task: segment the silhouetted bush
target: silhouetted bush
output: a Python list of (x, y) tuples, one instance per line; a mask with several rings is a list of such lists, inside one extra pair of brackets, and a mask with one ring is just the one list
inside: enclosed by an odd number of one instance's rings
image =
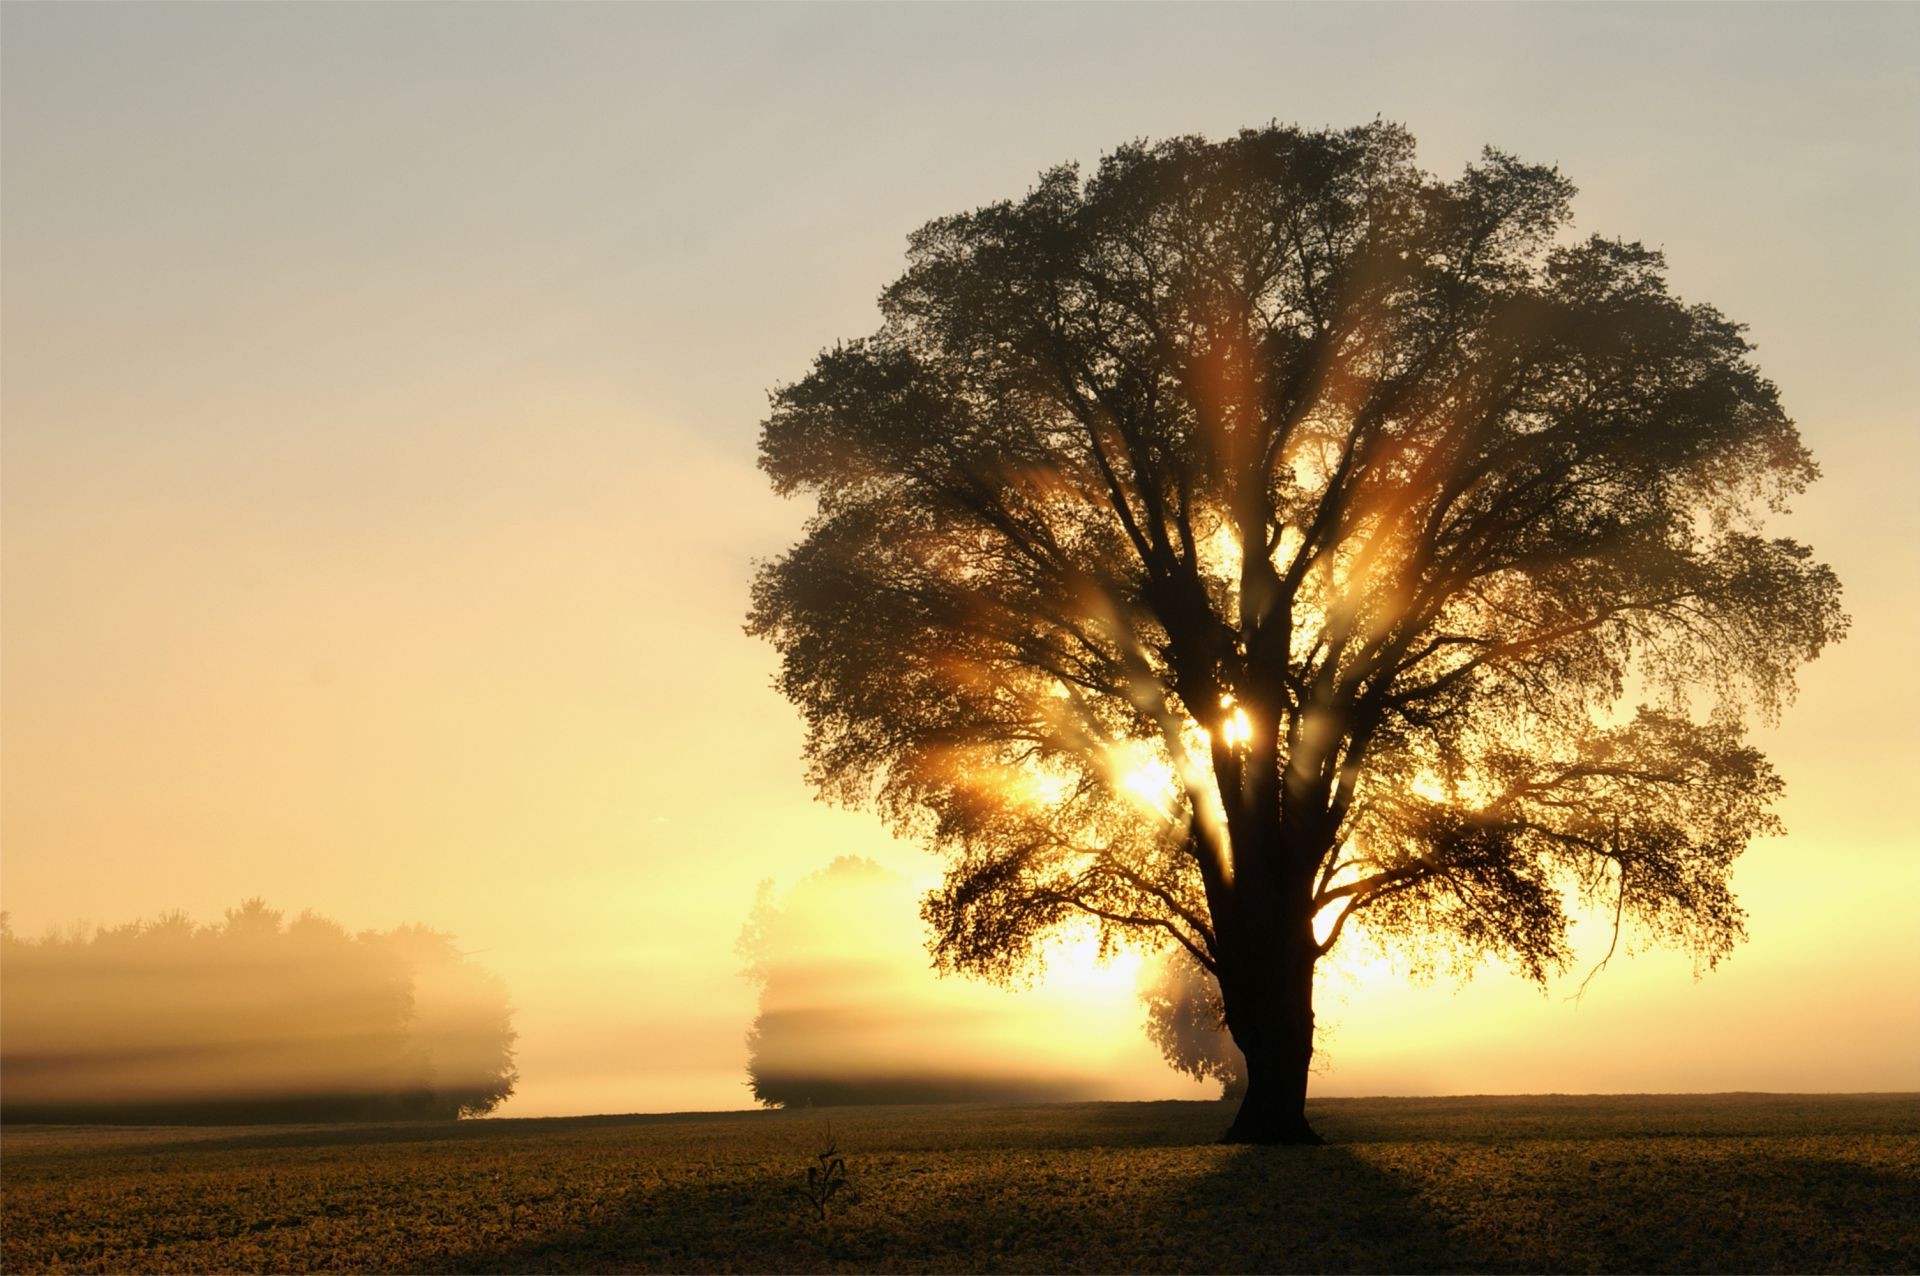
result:
[(92, 936), (22, 940), (0, 926), (0, 1121), (218, 1122), (443, 1119), (487, 1113), (513, 1091), (512, 1015), (499, 980), (465, 960), (447, 935), (416, 926), (354, 935), (327, 919), (305, 912), (291, 922), (256, 898), (228, 912), (221, 923), (201, 927), (181, 913), (96, 931)]

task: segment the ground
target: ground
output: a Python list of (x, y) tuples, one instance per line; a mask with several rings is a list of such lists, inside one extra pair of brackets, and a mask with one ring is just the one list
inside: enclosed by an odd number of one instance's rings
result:
[[(7, 1271), (1161, 1271), (1920, 1271), (1920, 1096), (1769, 1096), (1735, 1095), (1324, 1100), (1309, 1106), (1326, 1148), (1231, 1148), (1210, 1143), (1231, 1117), (1225, 1104), (1185, 1103), (924, 1107), (330, 1127), (12, 1127), (0, 1134), (0, 1270)], [(832, 1138), (846, 1160), (847, 1184), (819, 1219), (805, 1192), (805, 1169)]]

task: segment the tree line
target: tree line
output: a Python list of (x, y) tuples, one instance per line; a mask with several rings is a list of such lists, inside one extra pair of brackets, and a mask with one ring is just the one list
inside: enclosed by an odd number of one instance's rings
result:
[(512, 1013), (501, 981), (465, 958), (449, 935), (416, 925), (356, 933), (309, 911), (291, 919), (253, 898), (206, 926), (179, 912), (75, 935), (21, 939), (0, 919), (0, 959), (5, 995), (0, 1001), (0, 1121), (214, 1122), (447, 1119), (488, 1113), (514, 1091)]

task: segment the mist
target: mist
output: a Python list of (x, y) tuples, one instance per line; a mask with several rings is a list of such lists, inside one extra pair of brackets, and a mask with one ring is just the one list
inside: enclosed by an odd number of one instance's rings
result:
[(931, 977), (918, 911), (917, 892), (906, 879), (867, 859), (841, 857), (781, 895), (764, 883), (739, 941), (747, 977), (760, 988), (759, 1013), (748, 1036), (747, 1078), (754, 1098), (770, 1106), (987, 1101), (1020, 1102), (1086, 1100), (1138, 1093), (1111, 1058), (1145, 1053), (1139, 1020), (1114, 1022), (1114, 999), (1130, 995), (1138, 957), (1097, 965), (1089, 948), (1072, 942), (1052, 948), (1047, 970), (1028, 987), (1010, 990), (958, 975)]
[(417, 926), (353, 935), (327, 918), (304, 912), (292, 921), (253, 899), (205, 927), (178, 913), (79, 935), (27, 941), (0, 930), (0, 1119), (7, 1121), (223, 1121), (442, 1118), (486, 1113), (511, 1093), (514, 1081), (511, 1013), (500, 981), (464, 958), (450, 936)]
[[(1920, 1010), (1888, 975), (1920, 969), (1920, 858), (1901, 794), (1920, 764), (1920, 685), (1893, 677), (1920, 622), (1916, 321), (1920, 184), (1912, 180), (1914, 6), (1399, 8), (1339, 5), (1086, 10), (1066, 7), (809, 9), (678, 6), (5, 6), (4, 375), (1, 379), (0, 894), (25, 936), (79, 917), (113, 924), (179, 905), (204, 922), (251, 893), (365, 928), (417, 919), (456, 933), (512, 990), (520, 1080), (499, 1113), (523, 1117), (749, 1106), (743, 1038), (757, 1007), (731, 946), (760, 878), (790, 886), (842, 853), (876, 858), (921, 888), (935, 861), (877, 819), (817, 802), (797, 762), (804, 724), (770, 685), (772, 650), (742, 632), (751, 563), (785, 551), (811, 510), (776, 496), (755, 463), (767, 396), (836, 336), (869, 331), (914, 227), (1021, 191), (1042, 168), (1135, 138), (1230, 134), (1256, 122), (1407, 121), (1430, 168), (1454, 172), (1488, 142), (1580, 178), (1584, 226), (1662, 246), (1682, 289), (1745, 321), (1825, 472), (1793, 517), (1848, 580), (1855, 635), (1810, 668), (1800, 705), (1760, 742), (1789, 780), (1786, 837), (1755, 844), (1737, 870), (1752, 941), (1709, 979), (1669, 953), (1622, 954), (1577, 1002), (1490, 967), (1465, 984), (1407, 985), (1402, 964), (1336, 951), (1320, 1007), (1319, 1094), (1920, 1088)], [(1049, 997), (1120, 1097), (1211, 1097), (1146, 1041), (1130, 983), (1089, 1023), (1088, 994)], [(934, 1001), (972, 983), (934, 977), (909, 889), (899, 895), (899, 963)], [(1574, 985), (1608, 947), (1606, 923), (1581, 927)], [(1035, 1012), (1048, 1043), (1070, 1030)]]

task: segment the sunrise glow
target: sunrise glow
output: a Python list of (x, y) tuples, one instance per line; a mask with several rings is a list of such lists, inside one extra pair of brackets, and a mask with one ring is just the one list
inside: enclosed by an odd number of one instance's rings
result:
[[(920, 904), (940, 879), (925, 811), (874, 809), (875, 775), (842, 774), (824, 795), (802, 757), (807, 719), (778, 691), (779, 653), (743, 631), (756, 566), (789, 551), (821, 508), (772, 491), (757, 451), (771, 391), (803, 379), (816, 353), (873, 332), (912, 233), (932, 219), (1022, 196), (1047, 167), (1073, 160), (1085, 176), (1128, 138), (1227, 137), (1268, 122), (1406, 122), (1424, 169), (1454, 177), (1489, 144), (1579, 183), (1567, 240), (1635, 238), (1664, 252), (1674, 293), (1739, 321), (1823, 474), (1763, 535), (1804, 537), (1843, 578), (1853, 633), (1806, 668), (1797, 700), (1752, 735), (1785, 780), (1784, 834), (1754, 840), (1731, 877), (1749, 938), (1700, 981), (1685, 954), (1624, 949), (1575, 1005), (1567, 999), (1612, 939), (1607, 910), (1574, 922), (1566, 971), (1545, 995), (1496, 964), (1418, 987), (1372, 964), (1337, 1012), (1316, 1094), (1912, 1089), (1920, 1018), (1888, 1011), (1888, 973), (1920, 966), (1907, 900), (1920, 894), (1910, 814), (1895, 800), (1920, 763), (1902, 636), (1919, 630), (1912, 366), (1911, 6), (1706, 8), (1082, 7), (213, 6), (5, 5), (5, 326), (0, 878), (12, 933), (30, 939), (185, 914), (210, 925), (250, 898), (382, 934), (415, 922), (449, 934), (505, 987), (519, 1037), (511, 1116), (744, 1107), (744, 1037), (761, 1005), (734, 946), (764, 881), (777, 896), (849, 856), (908, 880), (888, 948), (904, 1004), (944, 1006)], [(1164, 726), (1081, 720), (1061, 667), (977, 690), (1039, 743), (952, 762), (1021, 821), (1097, 799), (1164, 837), (1223, 820), (1212, 742), (1245, 757), (1274, 714), (1175, 700)], [(1207, 1095), (1145, 1040), (1124, 952), (1102, 965), (1078, 939), (1050, 962), (1067, 986), (1099, 992), (1106, 1097)], [(1231, 617), (1244, 560), (1227, 509), (1205, 505), (1190, 528), (1211, 601)], [(1311, 486), (1340, 456), (1320, 419), (1268, 471), (1276, 493)], [(1292, 654), (1305, 657), (1345, 568), (1331, 562), (1303, 582)], [(1475, 789), (1435, 773), (1409, 787), (1434, 803), (1472, 802)], [(1066, 722), (1091, 731), (1076, 770), (1055, 762)], [(1182, 426), (1239, 438), (1235, 404)], [(1302, 547), (1304, 520), (1273, 531), (1277, 565)], [(1248, 394), (1229, 349), (1209, 386)], [(1328, 374), (1329, 400), (1365, 390)]]
[(0, 4), (0, 1272), (1841, 1272), (1912, 1270), (1920, 1170), (1920, 838), (1904, 799), (1920, 769), (1920, 499), (1919, 4), (824, 4)]

